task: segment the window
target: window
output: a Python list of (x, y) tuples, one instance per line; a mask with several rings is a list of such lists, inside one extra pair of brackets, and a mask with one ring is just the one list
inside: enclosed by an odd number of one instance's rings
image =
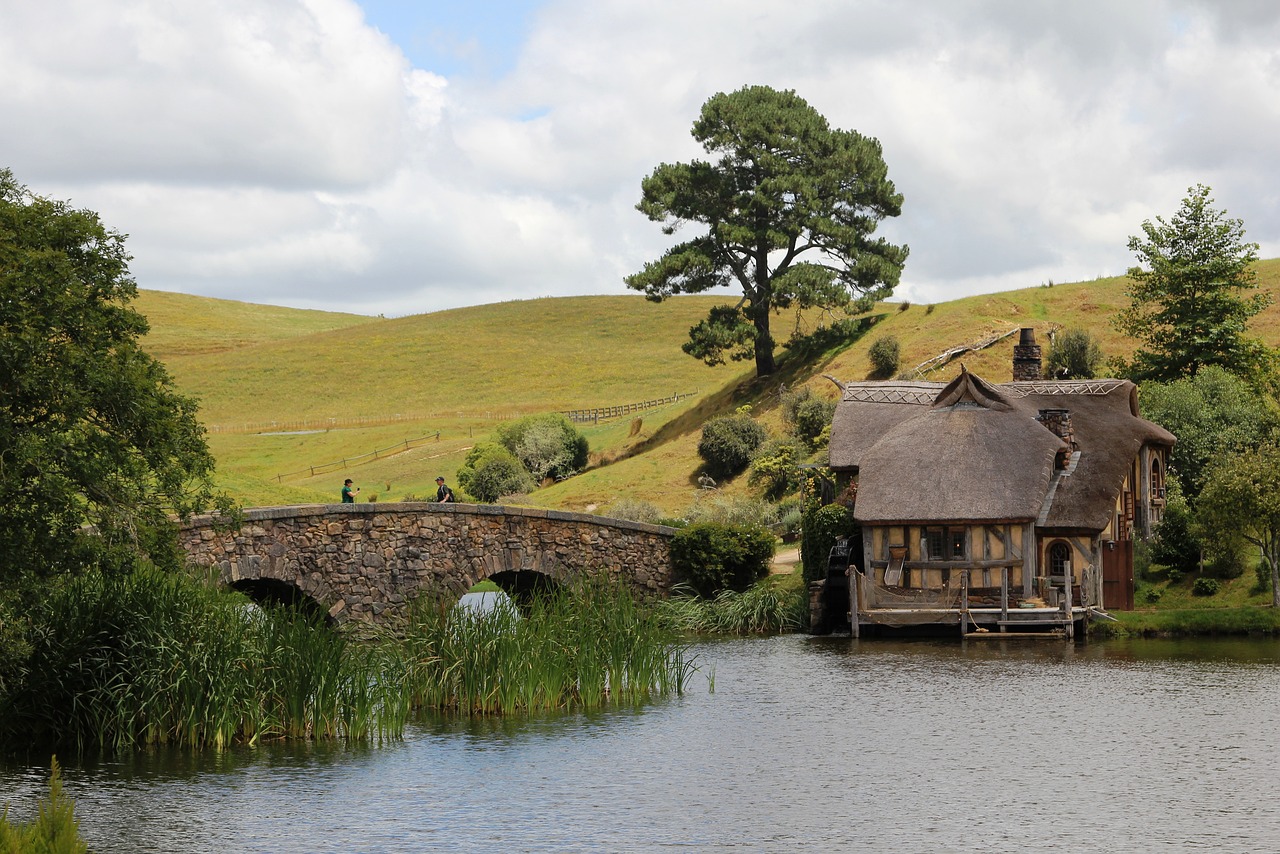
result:
[(966, 559), (966, 532), (964, 528), (925, 528), (924, 538), (928, 560), (960, 561)]
[(1151, 462), (1151, 473), (1150, 480), (1151, 498), (1153, 502), (1162, 503), (1165, 496), (1165, 486), (1162, 466), (1159, 458), (1153, 458)]
[(1050, 545), (1048, 552), (1048, 563), (1051, 576), (1066, 576), (1070, 574), (1071, 568), (1071, 547), (1067, 542), (1057, 541)]

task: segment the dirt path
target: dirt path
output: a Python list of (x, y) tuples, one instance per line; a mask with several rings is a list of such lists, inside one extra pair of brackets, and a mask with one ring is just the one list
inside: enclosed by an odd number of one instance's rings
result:
[(800, 555), (799, 548), (795, 546), (787, 546), (777, 551), (771, 564), (770, 570), (771, 574), (783, 574), (792, 572), (800, 562)]

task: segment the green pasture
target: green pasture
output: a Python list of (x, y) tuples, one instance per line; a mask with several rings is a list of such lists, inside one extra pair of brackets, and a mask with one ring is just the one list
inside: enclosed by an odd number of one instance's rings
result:
[[(934, 305), (881, 303), (868, 316), (869, 330), (798, 349), (781, 348), (778, 374), (757, 380), (749, 362), (733, 362), (712, 368), (680, 351), (689, 331), (713, 304), (733, 301), (732, 295), (680, 297), (656, 304), (631, 294), (515, 301), (391, 319), (298, 310), (143, 291), (137, 304), (153, 324), (145, 343), (164, 360), (182, 391), (198, 398), (219, 468), (219, 483), (247, 506), (333, 501), (345, 476), (362, 486), (361, 500), (434, 496), (434, 478), (441, 474), (456, 488), (456, 471), (472, 444), (489, 439), (504, 420), (541, 412), (622, 405), (693, 393), (692, 397), (619, 418), (581, 426), (593, 453), (588, 471), (522, 499), (535, 506), (603, 512), (620, 500), (644, 500), (675, 516), (699, 499), (697, 443), (704, 421), (746, 404), (770, 430), (781, 430), (780, 390), (807, 386), (832, 399), (838, 390), (824, 375), (847, 381), (866, 380), (871, 370), (868, 349), (878, 338), (891, 334), (900, 342), (902, 370), (994, 330), (1032, 325), (1046, 351), (1053, 328), (1083, 328), (1099, 340), (1105, 356), (1129, 356), (1132, 344), (1111, 330), (1108, 319), (1126, 303), (1124, 278), (1101, 278), (964, 298)], [(1008, 380), (1012, 338), (965, 355), (926, 377), (941, 381), (955, 376), (961, 364), (993, 382)], [(795, 330), (806, 334), (840, 319), (785, 312), (775, 319), (774, 336), (785, 343)], [(309, 469), (351, 459), (439, 432), (440, 442), (311, 474)], [(1271, 343), (1280, 341), (1280, 300), (1255, 320), (1255, 332)], [(1273, 296), (1280, 292), (1280, 259), (1258, 263), (1259, 282)], [(745, 477), (718, 486), (729, 495), (748, 493)]]

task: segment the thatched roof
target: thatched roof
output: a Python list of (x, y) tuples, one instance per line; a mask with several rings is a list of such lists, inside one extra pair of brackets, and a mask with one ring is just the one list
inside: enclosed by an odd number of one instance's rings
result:
[[(832, 426), (831, 467), (859, 472), (856, 517), (867, 522), (961, 522), (1039, 520), (1043, 526), (1100, 530), (1106, 525), (1127, 473), (1143, 443), (1172, 446), (1173, 434), (1138, 416), (1135, 385), (1124, 380), (1014, 382), (994, 386), (965, 371), (950, 383), (845, 383)], [(1041, 410), (1068, 410), (1079, 457), (1067, 474), (1054, 469), (1055, 457), (1069, 445), (1036, 418)]]

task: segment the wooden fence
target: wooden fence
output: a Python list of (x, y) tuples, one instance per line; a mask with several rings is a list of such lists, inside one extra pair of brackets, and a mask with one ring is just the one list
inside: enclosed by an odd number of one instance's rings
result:
[(695, 396), (697, 392), (692, 393), (678, 393), (666, 398), (614, 406), (586, 409), (561, 411), (573, 423), (598, 423), (602, 420), (626, 416), (632, 413), (642, 411), (677, 402), (682, 399)]
[(439, 443), (441, 434), (437, 431), (434, 435), (430, 435), (414, 439), (406, 439), (401, 443), (382, 449), (377, 449), (368, 453), (314, 466), (288, 473), (276, 475), (277, 482), (282, 482), (283, 478), (302, 476), (313, 477), (317, 475), (344, 469), (349, 466), (384, 458), (416, 448), (432, 442)]

